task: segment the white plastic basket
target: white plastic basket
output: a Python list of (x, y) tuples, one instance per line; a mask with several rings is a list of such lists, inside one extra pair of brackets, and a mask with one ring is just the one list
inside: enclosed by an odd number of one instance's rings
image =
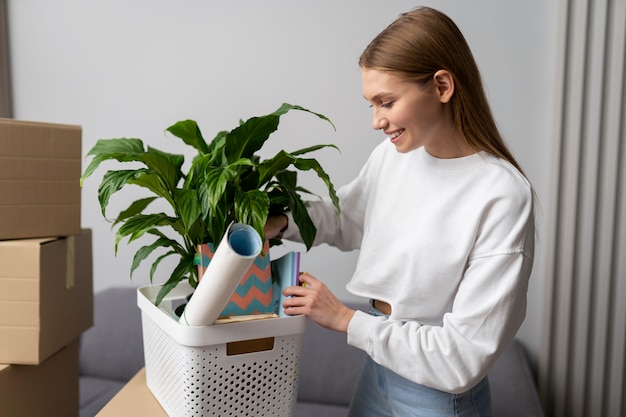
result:
[(138, 305), (142, 312), (142, 323), (147, 385), (161, 405), (170, 417), (206, 417), (210, 416), (227, 417), (291, 417), (296, 402), (299, 376), (299, 364), (303, 333), (306, 327), (306, 316), (275, 318), (253, 321), (206, 326), (187, 326), (179, 324), (172, 314), (173, 309), (193, 290), (186, 284), (179, 284), (157, 308), (154, 303), (160, 286), (146, 286), (138, 289)]

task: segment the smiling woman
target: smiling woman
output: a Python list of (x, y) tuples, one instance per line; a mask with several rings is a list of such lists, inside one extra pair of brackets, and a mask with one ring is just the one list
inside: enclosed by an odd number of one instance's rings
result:
[(5, 0), (0, 0), (0, 117), (12, 117), (11, 93), (10, 72), (10, 66), (8, 40), (8, 24), (6, 2)]

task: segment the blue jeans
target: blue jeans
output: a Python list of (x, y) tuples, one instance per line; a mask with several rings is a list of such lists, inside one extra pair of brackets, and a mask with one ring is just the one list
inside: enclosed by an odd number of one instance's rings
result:
[[(348, 417), (491, 417), (491, 398), (488, 380), (486, 377), (473, 388), (463, 394), (452, 394), (424, 386), (405, 379), (392, 371), (375, 363), (371, 358), (367, 355), (363, 368), (353, 399)], [(372, 308), (369, 314), (376, 315), (384, 315), (378, 311)]]

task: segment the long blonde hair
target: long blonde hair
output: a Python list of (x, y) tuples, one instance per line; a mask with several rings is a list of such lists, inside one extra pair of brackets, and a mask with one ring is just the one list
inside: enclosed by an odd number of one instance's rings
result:
[(444, 69), (451, 73), (455, 83), (455, 92), (451, 101), (455, 126), (474, 150), (488, 152), (508, 161), (522, 172), (519, 165), (505, 143), (493, 117), (484, 89), (479, 70), (472, 53), (464, 37), (457, 26), (447, 15), (431, 8), (422, 7), (403, 14), (372, 40), (359, 58), (359, 67), (392, 72), (407, 80), (415, 81), (422, 84), (430, 82), (437, 71)]

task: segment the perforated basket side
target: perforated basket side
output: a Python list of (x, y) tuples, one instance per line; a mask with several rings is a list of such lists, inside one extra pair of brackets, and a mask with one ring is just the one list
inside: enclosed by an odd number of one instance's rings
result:
[(272, 416), (288, 417), (292, 415), (297, 394), (298, 374), (298, 363), (301, 341), (301, 336), (275, 338), (275, 350), (232, 356), (225, 356), (225, 345), (217, 345), (198, 351), (196, 358), (188, 358), (191, 364), (186, 369), (184, 388), (185, 395), (186, 416), (239, 416), (243, 417)]
[(178, 385), (167, 381), (182, 381), (182, 370), (178, 363), (183, 347), (177, 344), (143, 312), (142, 317), (142, 327), (147, 385), (161, 405), (166, 411), (170, 417), (179, 416), (184, 416), (184, 405), (181, 400), (181, 390)]
[(299, 377), (299, 363), (302, 340), (302, 334), (274, 337), (273, 349), (250, 353), (227, 355), (227, 343), (200, 347), (190, 347), (177, 344), (156, 324), (142, 314), (147, 379), (148, 385), (170, 417), (229, 416), (256, 417), (291, 417), (296, 400)]

